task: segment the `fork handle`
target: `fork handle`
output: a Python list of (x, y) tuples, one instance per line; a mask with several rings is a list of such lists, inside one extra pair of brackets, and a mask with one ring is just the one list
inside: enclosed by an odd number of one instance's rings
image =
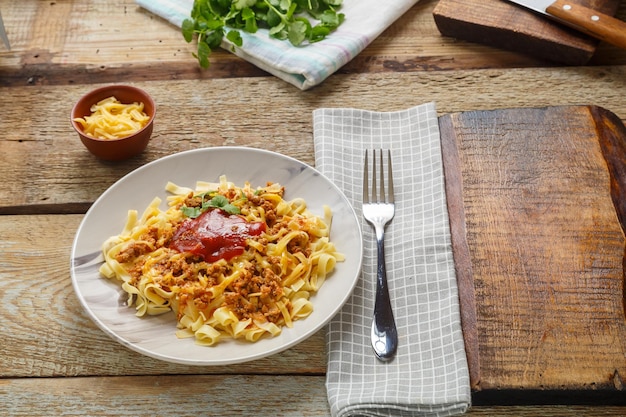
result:
[(386, 270), (384, 248), (384, 231), (383, 227), (376, 227), (377, 253), (377, 269), (376, 290), (374, 310), (374, 315), (371, 332), (371, 338), (372, 346), (377, 357), (382, 361), (390, 361), (395, 355), (398, 344), (398, 336), (390, 300), (386, 275)]

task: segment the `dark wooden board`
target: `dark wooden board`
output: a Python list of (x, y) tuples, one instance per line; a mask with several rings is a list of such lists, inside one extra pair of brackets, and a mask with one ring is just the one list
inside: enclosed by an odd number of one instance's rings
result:
[(459, 283), (464, 333), (470, 368), (473, 390), (560, 391), (566, 390), (606, 392), (626, 398), (626, 330), (624, 278), (626, 207), (626, 128), (613, 113), (593, 105), (463, 112), (445, 115), (440, 120), (446, 182), (455, 260)]
[[(571, 65), (585, 65), (593, 55), (599, 42), (596, 40), (504, 0), (441, 0), (435, 8), (433, 14), (438, 29), (444, 35), (526, 54), (549, 61)], [(595, 9), (609, 15), (615, 15), (619, 7), (619, 0), (573, 0), (573, 2)]]

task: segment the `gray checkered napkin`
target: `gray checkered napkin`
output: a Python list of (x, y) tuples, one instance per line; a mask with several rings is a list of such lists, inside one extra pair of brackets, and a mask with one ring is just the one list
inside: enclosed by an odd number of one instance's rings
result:
[[(362, 274), (351, 298), (329, 325), (327, 333), (328, 364), (326, 385), (332, 416), (446, 416), (463, 414), (471, 405), (468, 368), (461, 329), (457, 282), (455, 276), (445, 192), (438, 120), (434, 103), (427, 103), (403, 111), (379, 112), (341, 108), (324, 108), (313, 111), (315, 155), (316, 167), (336, 184), (353, 204), (362, 224), (364, 236), (364, 254)], [(395, 217), (386, 230), (386, 258), (390, 293), (399, 334), (398, 354), (392, 362), (382, 363), (375, 358), (369, 339), (375, 291), (376, 260), (375, 239), (372, 228), (361, 217), (362, 178), (364, 149), (387, 148), (392, 150), (396, 209)]]

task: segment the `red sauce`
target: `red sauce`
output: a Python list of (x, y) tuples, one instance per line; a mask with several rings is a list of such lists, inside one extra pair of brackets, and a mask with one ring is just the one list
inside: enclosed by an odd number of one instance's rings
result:
[(220, 259), (228, 260), (244, 252), (246, 239), (252, 236), (258, 236), (266, 230), (266, 225), (262, 222), (247, 222), (243, 217), (236, 215), (230, 215), (220, 209), (209, 209), (196, 218), (185, 220), (176, 231), (169, 246), (180, 252), (189, 252), (202, 257), (205, 261), (214, 262)]

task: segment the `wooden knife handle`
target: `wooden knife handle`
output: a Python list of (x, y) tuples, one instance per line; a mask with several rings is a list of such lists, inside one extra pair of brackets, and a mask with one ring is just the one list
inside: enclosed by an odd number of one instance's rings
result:
[(583, 32), (613, 45), (626, 49), (626, 23), (618, 19), (572, 2), (568, 0), (557, 0), (546, 8), (546, 12)]

